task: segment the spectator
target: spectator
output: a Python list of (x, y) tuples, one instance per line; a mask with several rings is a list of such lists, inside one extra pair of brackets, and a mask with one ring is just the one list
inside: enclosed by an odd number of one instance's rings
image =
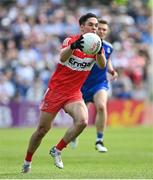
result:
[[(48, 0), (44, 1), (38, 0), (17, 0), (8, 2), (7, 6), (3, 3), (0, 4), (0, 72), (8, 68), (12, 69), (12, 77), (7, 81), (13, 86), (15, 93), (8, 97), (10, 100), (18, 94), (19, 99), (29, 100), (29, 91), (35, 87), (34, 83), (36, 79), (41, 83), (43, 83), (42, 86), (47, 86), (49, 77), (54, 70), (58, 62), (59, 57), (58, 56), (61, 42), (67, 35), (79, 33), (79, 28), (76, 24), (78, 18), (84, 13), (91, 11), (109, 22), (111, 29), (109, 40), (114, 46), (114, 54), (112, 54), (112, 62), (116, 69), (116, 70), (121, 71), (120, 67), (122, 67), (121, 79), (126, 79), (130, 85), (130, 96), (137, 98), (136, 93), (139, 87), (141, 87), (142, 93), (141, 97), (145, 99), (146, 93), (143, 92), (149, 80), (148, 80), (152, 75), (148, 76), (149, 62), (150, 64), (149, 49), (153, 45), (152, 26), (151, 1), (137, 0), (132, 1), (126, 0), (122, 1), (118, 0), (114, 1), (87, 1), (75, 0), (71, 1), (53, 0)], [(112, 92), (115, 97), (121, 97), (116, 94), (116, 87)], [(120, 90), (125, 94), (124, 85)], [(28, 72), (28, 75), (23, 74), (23, 72)], [(68, 1), (68, 5), (64, 4)]]
[(124, 70), (125, 69), (121, 67), (119, 68), (118, 69), (118, 75), (119, 75), (118, 79), (114, 82), (112, 83), (113, 95), (116, 98), (127, 99), (131, 99), (132, 97), (132, 82), (130, 78), (125, 74)]
[[(0, 72), (0, 103), (5, 103), (3, 104), (8, 103), (9, 103), (10, 99), (12, 99), (15, 94), (15, 89), (14, 85), (10, 80), (11, 77), (10, 74), (7, 74), (7, 72)], [(8, 72), (10, 73), (12, 72)]]

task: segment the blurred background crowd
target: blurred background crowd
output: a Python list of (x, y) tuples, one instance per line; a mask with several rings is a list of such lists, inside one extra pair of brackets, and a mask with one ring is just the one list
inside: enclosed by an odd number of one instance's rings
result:
[(11, 100), (20, 101), (29, 101), (40, 102), (45, 91), (50, 77), (54, 71), (59, 60), (59, 55), (61, 44), (64, 38), (72, 34), (79, 34), (78, 18), (86, 12), (92, 12), (103, 19), (108, 21), (111, 30), (107, 40), (113, 45), (114, 51), (111, 57), (113, 65), (119, 74), (118, 80), (112, 83), (110, 92), (111, 98), (134, 99), (143, 100), (151, 98), (152, 90), (152, 77), (152, 63), (151, 59), (152, 55), (153, 39), (153, 34), (152, 27), (153, 23), (152, 18), (152, 0), (136, 0), (132, 1), (128, 0), (70, 0), (15, 0), (1, 0), (0, 3), (0, 103), (6, 103)]

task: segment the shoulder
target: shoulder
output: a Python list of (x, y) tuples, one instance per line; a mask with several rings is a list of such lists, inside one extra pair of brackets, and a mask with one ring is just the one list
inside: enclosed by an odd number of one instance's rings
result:
[(107, 47), (110, 47), (112, 50), (113, 48), (112, 44), (107, 41), (103, 40), (103, 44)]
[(74, 41), (78, 39), (79, 39), (80, 35), (76, 35), (74, 36), (68, 36), (68, 37), (64, 39), (63, 43), (66, 42), (70, 41)]
[(106, 52), (108, 53), (112, 53), (113, 49), (113, 48), (112, 44), (104, 40), (103, 41), (103, 46)]
[(68, 37), (64, 39), (63, 44), (63, 46), (67, 46), (74, 42), (75, 41), (81, 36), (79, 35), (75, 35), (77, 36), (68, 36)]

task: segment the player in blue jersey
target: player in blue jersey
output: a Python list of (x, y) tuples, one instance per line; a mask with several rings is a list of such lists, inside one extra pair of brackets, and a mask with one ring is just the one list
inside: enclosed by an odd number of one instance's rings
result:
[[(95, 105), (97, 113), (96, 114), (95, 124), (97, 133), (96, 137), (96, 141), (95, 145), (96, 149), (100, 152), (107, 152), (107, 148), (105, 147), (103, 142), (104, 132), (105, 127), (107, 119), (107, 99), (108, 97), (107, 92), (109, 88), (109, 83), (107, 79), (107, 71), (110, 75), (111, 73), (111, 78), (112, 80), (117, 78), (118, 76), (117, 72), (114, 69), (111, 62), (110, 57), (113, 51), (113, 49), (112, 45), (108, 42), (104, 40), (107, 35), (109, 31), (109, 27), (107, 21), (101, 20), (99, 20), (98, 30), (97, 34), (99, 35), (102, 40), (102, 45), (103, 47), (102, 52), (104, 53), (107, 60), (107, 64), (105, 68), (104, 69), (100, 69), (97, 65), (94, 65), (90, 73), (81, 90), (82, 90), (83, 98), (88, 107), (88, 102), (93, 102)], [(70, 143), (71, 147), (74, 148), (77, 146), (77, 139), (76, 139)]]
[(100, 152), (107, 152), (107, 148), (105, 147), (103, 142), (104, 134), (104, 130), (106, 125), (107, 117), (107, 102), (108, 96), (107, 92), (109, 88), (109, 82), (107, 79), (107, 72), (112, 75), (111, 76), (111, 80), (115, 80), (118, 76), (117, 72), (114, 69), (111, 62), (110, 57), (113, 51), (113, 49), (112, 45), (108, 42), (104, 40), (107, 35), (109, 31), (109, 27), (107, 21), (101, 20), (99, 20), (98, 30), (97, 34), (99, 35), (102, 40), (103, 52), (104, 53), (107, 60), (107, 64), (105, 68), (104, 69), (100, 69), (97, 65), (94, 65), (89, 75), (82, 88), (83, 98), (87, 105), (89, 102), (93, 102), (95, 105), (97, 113), (96, 114), (95, 124), (97, 133), (96, 136), (96, 141), (95, 145), (96, 149)]

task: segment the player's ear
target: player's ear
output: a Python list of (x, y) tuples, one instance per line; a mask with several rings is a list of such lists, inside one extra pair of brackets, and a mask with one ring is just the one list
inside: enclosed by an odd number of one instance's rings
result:
[(81, 25), (80, 26), (81, 33), (84, 33), (84, 25), (83, 24)]
[(110, 27), (108, 27), (107, 32), (107, 37), (109, 35), (111, 30), (110, 31)]

